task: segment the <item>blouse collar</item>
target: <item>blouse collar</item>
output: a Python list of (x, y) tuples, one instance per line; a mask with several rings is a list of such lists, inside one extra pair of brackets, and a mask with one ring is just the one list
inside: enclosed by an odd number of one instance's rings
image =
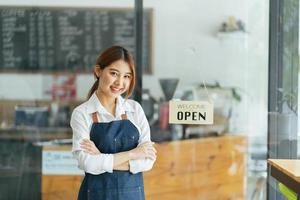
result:
[[(94, 113), (95, 112), (99, 112), (100, 114), (109, 113), (101, 103), (98, 98), (95, 92), (94, 92), (87, 102), (87, 110), (88, 114)], [(127, 100), (128, 99), (124, 99), (122, 96), (118, 96), (117, 98), (116, 113), (116, 117), (122, 115), (120, 114), (124, 114), (126, 112), (134, 112), (134, 110)]]

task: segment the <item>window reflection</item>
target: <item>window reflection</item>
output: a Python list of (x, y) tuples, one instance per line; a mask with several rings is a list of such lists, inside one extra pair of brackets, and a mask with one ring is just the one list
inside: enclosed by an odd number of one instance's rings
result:
[[(184, 1), (174, 0), (154, 1), (144, 0), (145, 15), (144, 32), (144, 65), (136, 67), (144, 67), (142, 104), (152, 130), (152, 140), (156, 142), (159, 153), (157, 163), (152, 171), (145, 173), (145, 189), (147, 199), (208, 199), (221, 198), (241, 199), (254, 198), (265, 199), (267, 135), (268, 43), (269, 1), (202, 1), (190, 0)], [(75, 199), (82, 179), (82, 172), (78, 171), (70, 154), (72, 133), (69, 127), (70, 114), (74, 107), (85, 100), (89, 87), (93, 81), (90, 71), (99, 52), (105, 45), (109, 45), (106, 38), (115, 38), (114, 42), (119, 44), (121, 39), (134, 50), (134, 20), (133, 15), (134, 1), (109, 0), (80, 2), (76, 1), (33, 2), (29, 1), (21, 5), (17, 2), (11, 2), (16, 6), (26, 6), (40, 13), (51, 7), (52, 18), (34, 18), (31, 13), (23, 13), (30, 20), (27, 25), (36, 24), (29, 29), (22, 28), (23, 18), (16, 22), (11, 18), (1, 22), (0, 26), (14, 27), (14, 31), (7, 32), (0, 45), (5, 46), (6, 50), (0, 57), (7, 63), (0, 66), (0, 110), (1, 134), (0, 138), (1, 158), (0, 194), (10, 199), (28, 198), (33, 199), (47, 198), (52, 199)], [(172, 125), (168, 123), (168, 101), (172, 99), (191, 100), (207, 100), (208, 96), (203, 86), (204, 81), (215, 108), (215, 124), (210, 126), (190, 126), (182, 124)], [(62, 7), (77, 11), (92, 10), (98, 13), (84, 16), (83, 12), (78, 13), (79, 18), (65, 19), (76, 14), (67, 11), (59, 25), (53, 20)], [(16, 49), (13, 61), (9, 39), (20, 38), (13, 43), (22, 47)], [(57, 39), (48, 35), (59, 27), (64, 27)], [(112, 10), (118, 18), (109, 18), (108, 13)], [(24, 61), (16, 55), (29, 54)], [(120, 10), (132, 10), (125, 15), (119, 14)], [(87, 26), (83, 27), (79, 20), (86, 20)], [(21, 38), (23, 32), (31, 36)], [(44, 26), (43, 30), (38, 31), (38, 25)], [(47, 51), (43, 51), (41, 46), (47, 46)], [(54, 61), (56, 57), (61, 58), (59, 62)], [(26, 48), (25, 41), (31, 41)], [(3, 1), (1, 11), (5, 10)], [(116, 32), (105, 32), (105, 30), (113, 30)], [(161, 80), (173, 80), (166, 83)], [(45, 161), (56, 161), (49, 164)], [(77, 35), (84, 32), (83, 37)], [(113, 20), (117, 27), (112, 26)], [(58, 45), (58, 40), (64, 41)], [(37, 40), (43, 36), (44, 40)], [(19, 66), (17, 70), (11, 68)], [(54, 66), (54, 70), (48, 70)]]

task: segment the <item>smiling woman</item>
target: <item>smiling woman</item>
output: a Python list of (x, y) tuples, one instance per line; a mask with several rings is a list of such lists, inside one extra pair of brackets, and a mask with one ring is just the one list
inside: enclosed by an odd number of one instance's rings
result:
[[(94, 70), (96, 75), (99, 79), (99, 86), (97, 92), (97, 96), (99, 96), (104, 95), (102, 96), (109, 99), (111, 98), (115, 98), (119, 95), (125, 92), (130, 88), (130, 84), (132, 80), (132, 71), (128, 63), (122, 60), (119, 60), (114, 62), (110, 65), (103, 69), (98, 65), (96, 65)], [(103, 98), (102, 101), (104, 100)]]
[(122, 68), (123, 71), (125, 71), (126, 75), (129, 74), (131, 78), (129, 86), (126, 97), (128, 97), (132, 94), (135, 84), (135, 73), (134, 62), (132, 56), (128, 51), (128, 50), (122, 47), (118, 46), (114, 46), (110, 48), (109, 48), (100, 55), (97, 59), (96, 64), (94, 70), (94, 75), (96, 79), (96, 80), (89, 92), (88, 97), (89, 98), (92, 96), (93, 92), (97, 90), (99, 83), (100, 74), (107, 68), (109, 69), (111, 76), (116, 76), (120, 74), (118, 67)]
[[(125, 48), (118, 46), (113, 46), (105, 51), (100, 55), (94, 68), (94, 75), (96, 80), (88, 95), (89, 99), (85, 102), (74, 109), (71, 119), (71, 125), (73, 132), (73, 146), (72, 150), (75, 157), (78, 161), (80, 168), (85, 171), (85, 176), (80, 188), (78, 199), (83, 200), (88, 199), (92, 200), (97, 199), (110, 200), (114, 199), (125, 200), (143, 200), (144, 196), (143, 171), (147, 171), (151, 169), (156, 158), (156, 151), (150, 139), (150, 130), (149, 125), (143, 110), (139, 103), (127, 98), (132, 94), (135, 83), (135, 71), (132, 56)], [(125, 100), (120, 96), (126, 94)]]

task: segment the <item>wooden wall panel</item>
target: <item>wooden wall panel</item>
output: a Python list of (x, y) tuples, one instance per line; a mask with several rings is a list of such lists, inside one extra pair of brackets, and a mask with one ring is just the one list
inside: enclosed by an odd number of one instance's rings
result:
[(70, 199), (68, 200), (73, 200), (77, 199), (77, 196), (83, 176), (63, 176), (55, 175), (57, 176), (49, 175), (46, 175), (42, 176), (42, 200), (65, 200)]
[[(223, 199), (234, 200), (245, 199), (246, 179), (246, 157), (247, 143), (245, 137), (239, 136), (234, 136), (226, 135), (226, 136), (178, 141), (169, 142), (155, 145), (158, 151), (157, 160), (152, 170), (144, 173), (145, 190), (146, 194), (146, 199), (153, 200), (206, 200)], [(42, 181), (42, 195), (44, 200), (76, 199), (79, 188), (82, 178), (81, 176), (43, 176)], [(64, 150), (67, 148), (58, 148)]]
[(194, 200), (203, 199), (207, 200), (212, 199), (245, 199), (246, 167), (246, 155), (247, 145), (245, 137), (239, 136), (228, 136), (211, 138), (188, 140), (172, 142), (164, 144), (157, 145), (158, 153), (158, 157), (154, 167), (151, 171), (144, 173), (145, 181), (145, 188), (146, 194), (149, 199), (162, 199), (166, 200), (181, 199), (189, 199)]

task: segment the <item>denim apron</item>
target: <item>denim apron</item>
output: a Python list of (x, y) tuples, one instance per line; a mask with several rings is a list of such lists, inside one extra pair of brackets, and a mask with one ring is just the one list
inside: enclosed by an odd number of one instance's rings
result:
[[(143, 177), (142, 173), (133, 174), (128, 171), (122, 171), (114, 170), (112, 174), (107, 172), (97, 175), (86, 173), (80, 188), (78, 196), (78, 200), (144, 200), (144, 190)], [(137, 147), (139, 138), (139, 131), (127, 118), (126, 114), (122, 114), (122, 120), (118, 120), (109, 122), (98, 122), (97, 113), (92, 113), (93, 122), (90, 133), (90, 140), (92, 140), (101, 153), (110, 154), (127, 151)]]

